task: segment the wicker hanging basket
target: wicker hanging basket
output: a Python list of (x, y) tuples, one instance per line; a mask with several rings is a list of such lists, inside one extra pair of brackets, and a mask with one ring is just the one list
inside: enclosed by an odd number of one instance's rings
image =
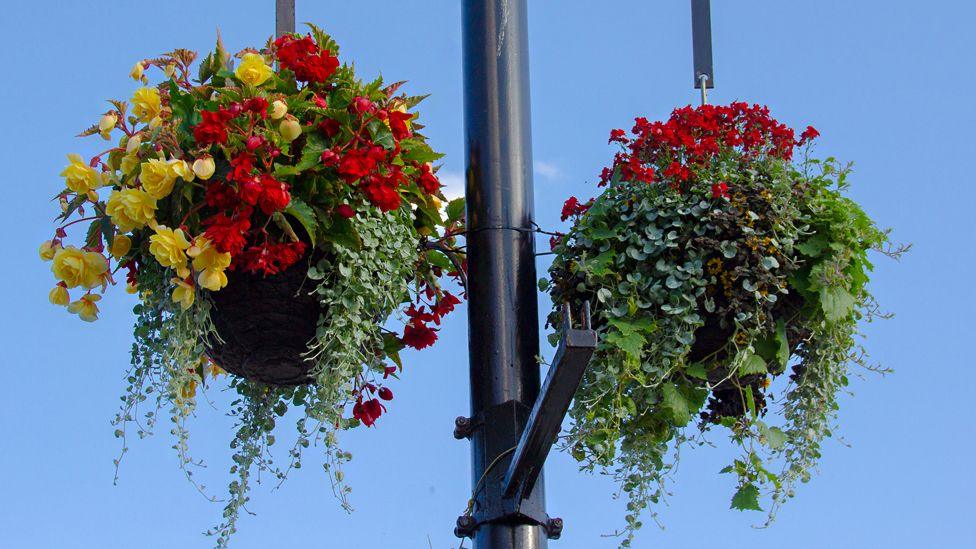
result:
[(207, 343), (209, 357), (219, 366), (230, 373), (252, 380), (278, 386), (300, 385), (310, 382), (309, 372), (314, 364), (303, 356), (315, 334), (319, 317), (324, 312), (307, 277), (309, 262), (302, 260), (279, 274), (267, 277), (237, 271), (229, 273), (228, 286), (211, 294), (212, 305), (211, 318), (221, 341), (211, 341)]

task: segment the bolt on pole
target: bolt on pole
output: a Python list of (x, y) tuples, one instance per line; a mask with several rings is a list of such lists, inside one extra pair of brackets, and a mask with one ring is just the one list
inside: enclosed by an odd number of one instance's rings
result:
[(540, 388), (538, 317), (533, 220), (533, 198), (527, 32), (527, 0), (463, 0), (463, 63), (467, 217), (469, 349), (471, 394), (471, 428), (473, 512), (459, 519), (459, 528), (473, 538), (475, 549), (543, 549), (547, 547), (544, 487), (541, 477), (523, 501), (506, 503), (503, 492), (505, 474)]

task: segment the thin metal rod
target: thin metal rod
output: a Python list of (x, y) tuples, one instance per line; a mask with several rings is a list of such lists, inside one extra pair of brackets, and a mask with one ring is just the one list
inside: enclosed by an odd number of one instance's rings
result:
[[(710, 6), (710, 0), (691, 0), (694, 82), (695, 88), (714, 88), (714, 73), (713, 68)], [(708, 76), (705, 80), (700, 79), (702, 75)], [(705, 102), (703, 93), (703, 104)]]
[[(468, 297), (471, 416), (484, 423), (471, 434), (472, 484), (485, 474), (485, 479), (476, 496), (474, 517), (478, 522), (473, 535), (475, 549), (546, 549), (547, 541), (543, 525), (505, 514), (502, 487), (512, 448), (516, 446), (540, 387), (538, 317), (533, 220), (533, 199), (527, 31), (527, 0), (463, 0), (464, 105), (468, 239)], [(541, 479), (523, 504), (520, 517), (544, 515), (544, 491)], [(490, 471), (489, 464), (508, 451)]]
[(279, 37), (285, 34), (295, 32), (296, 27), (295, 8), (295, 0), (276, 0), (276, 9), (275, 13), (276, 19), (276, 27), (275, 36)]

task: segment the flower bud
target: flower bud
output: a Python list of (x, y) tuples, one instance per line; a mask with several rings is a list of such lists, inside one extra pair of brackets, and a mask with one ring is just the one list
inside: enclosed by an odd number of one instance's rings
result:
[(109, 113), (102, 116), (98, 125), (100, 135), (106, 140), (110, 140), (110, 133), (115, 126), (118, 120), (118, 118), (115, 113)]
[(328, 150), (323, 151), (320, 157), (323, 164), (327, 166), (333, 165), (338, 163), (338, 156), (336, 152), (331, 149), (326, 149)]
[(39, 255), (41, 259), (45, 261), (49, 261), (53, 259), (57, 251), (57, 247), (52, 240), (47, 240), (40, 245), (39, 250)]
[(127, 141), (126, 148), (126, 153), (131, 154), (139, 149), (141, 145), (142, 141), (139, 134), (133, 136)]
[(49, 300), (51, 304), (61, 306), (67, 306), (71, 300), (67, 290), (64, 285), (58, 283), (49, 293)]
[(142, 80), (144, 71), (144, 66), (142, 61), (136, 63), (130, 71), (129, 76), (134, 80)]
[(164, 68), (164, 73), (167, 78), (172, 78), (175, 73), (176, 68), (174, 63), (168, 63)]
[(264, 138), (257, 135), (253, 135), (248, 137), (245, 143), (246, 148), (252, 151), (262, 146), (264, 142)]
[(284, 139), (289, 142), (294, 140), (300, 136), (303, 131), (299, 122), (293, 118), (289, 118), (282, 121), (279, 127), (279, 132)]
[(213, 174), (215, 170), (215, 163), (213, 158), (209, 156), (205, 156), (194, 161), (192, 167), (193, 172), (202, 180), (208, 180)]
[(86, 195), (88, 200), (93, 203), (97, 203), (99, 199), (97, 192), (93, 190), (89, 190)]
[(272, 105), (271, 119), (277, 120), (283, 118), (287, 112), (287, 107), (286, 103), (280, 100), (275, 100)]
[(129, 294), (135, 294), (138, 292), (138, 288), (135, 284), (129, 283), (127, 283), (125, 291)]
[(132, 243), (130, 238), (123, 234), (117, 234), (114, 238), (110, 248), (110, 252), (113, 257), (120, 259), (126, 255), (130, 251)]
[(355, 210), (347, 204), (343, 204), (336, 207), (336, 212), (339, 216), (344, 218), (349, 219), (355, 216), (356, 214)]

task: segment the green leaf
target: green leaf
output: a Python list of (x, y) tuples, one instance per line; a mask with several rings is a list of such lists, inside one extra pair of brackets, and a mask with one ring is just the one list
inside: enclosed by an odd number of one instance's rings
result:
[(746, 399), (746, 404), (752, 418), (756, 419), (757, 415), (757, 411), (755, 403), (755, 399), (751, 387), (746, 387), (744, 391)]
[(423, 141), (418, 139), (406, 139), (399, 141), (403, 151), (401, 155), (404, 161), (411, 162), (416, 162), (422, 164), (430, 162), (435, 162), (445, 155), (433, 151), (430, 146)]
[(643, 335), (635, 332), (623, 333), (618, 330), (611, 330), (606, 336), (606, 342), (610, 345), (622, 350), (630, 357), (636, 360), (641, 360), (643, 346), (647, 343)]
[(739, 375), (744, 376), (754, 374), (763, 374), (767, 373), (766, 361), (760, 356), (748, 350), (743, 350), (742, 353), (746, 353), (745, 357), (742, 361), (739, 370)]
[(465, 199), (462, 197), (450, 201), (446, 207), (446, 211), (448, 222), (453, 222), (459, 220), (465, 212)]
[(776, 450), (782, 448), (787, 441), (787, 434), (777, 427), (771, 427), (765, 432), (766, 443), (771, 449)]
[(699, 379), (703, 380), (707, 380), (707, 372), (704, 365), (700, 363), (693, 363), (686, 369), (685, 373), (690, 376)]
[(403, 367), (402, 362), (399, 355), (399, 351), (403, 349), (404, 345), (400, 339), (395, 334), (387, 333), (383, 333), (383, 351), (401, 370)]
[(836, 286), (825, 287), (820, 289), (820, 303), (828, 321), (837, 321), (845, 318), (850, 314), (854, 307), (855, 303), (855, 298), (846, 289)]
[(829, 243), (824, 235), (816, 234), (809, 239), (796, 245), (796, 249), (801, 253), (809, 257), (817, 257), (821, 255), (823, 251), (829, 247)]
[(331, 225), (324, 231), (323, 236), (326, 240), (338, 245), (355, 250), (362, 249), (362, 241), (358, 232), (350, 220), (340, 216), (333, 216)]
[(671, 422), (676, 426), (681, 427), (686, 425), (690, 422), (691, 416), (691, 412), (689, 404), (675, 384), (667, 383), (662, 386), (662, 408), (667, 414)]
[(296, 219), (302, 226), (309, 236), (313, 248), (317, 242), (317, 223), (314, 211), (303, 201), (293, 195), (288, 207), (285, 209), (285, 213)]
[(309, 133), (301, 158), (295, 168), (299, 172), (306, 170), (319, 164), (321, 160), (321, 155), (327, 148), (326, 139), (317, 133)]
[(602, 276), (610, 273), (609, 267), (617, 253), (613, 250), (608, 250), (589, 260), (586, 264), (587, 268), (596, 276)]
[(730, 508), (738, 510), (750, 510), (763, 511), (758, 502), (759, 494), (759, 490), (753, 483), (748, 483), (739, 488), (732, 498)]

